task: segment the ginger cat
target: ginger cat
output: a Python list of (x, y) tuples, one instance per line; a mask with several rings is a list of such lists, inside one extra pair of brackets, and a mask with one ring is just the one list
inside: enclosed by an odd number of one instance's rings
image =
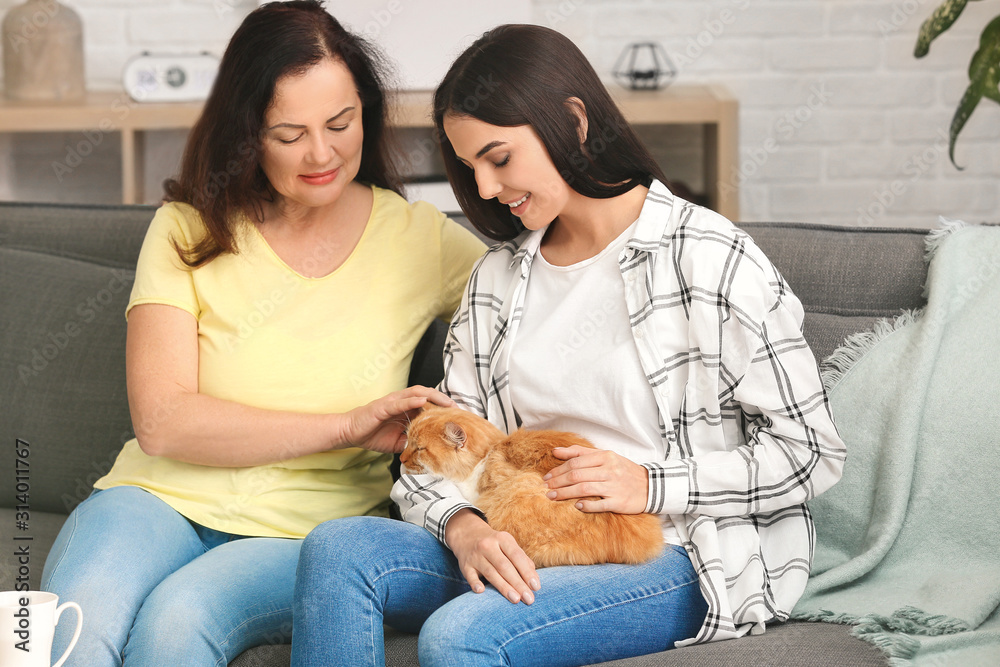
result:
[(659, 517), (648, 514), (585, 513), (575, 508), (575, 500), (550, 500), (545, 495), (549, 489), (541, 477), (562, 462), (551, 454), (553, 447), (594, 446), (576, 434), (556, 431), (534, 431), (519, 429), (508, 437), (485, 419), (462, 409), (430, 406), (414, 418), (408, 428), (408, 443), (401, 455), (401, 461), (411, 473), (430, 473), (454, 481), (468, 501), (480, 509), (495, 530), (509, 532), (538, 567), (603, 563), (642, 563), (656, 557), (663, 548), (662, 528)]

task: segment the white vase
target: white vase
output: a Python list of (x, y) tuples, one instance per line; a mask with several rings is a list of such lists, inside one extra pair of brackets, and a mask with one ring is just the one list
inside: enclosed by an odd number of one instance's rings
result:
[(69, 101), (81, 99), (85, 94), (83, 38), (82, 23), (74, 10), (54, 0), (29, 0), (9, 10), (2, 24), (3, 40), (4, 77), (7, 97), (17, 100), (32, 101)]

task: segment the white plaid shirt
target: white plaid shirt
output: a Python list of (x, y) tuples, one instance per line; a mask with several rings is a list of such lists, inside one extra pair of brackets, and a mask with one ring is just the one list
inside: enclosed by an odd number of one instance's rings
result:
[[(632, 332), (642, 366), (658, 405), (657, 419), (666, 454), (664, 460), (643, 462), (650, 474), (646, 512), (670, 515), (697, 572), (709, 610), (698, 636), (679, 645), (719, 640), (763, 631), (766, 620), (785, 620), (806, 585), (813, 553), (814, 529), (805, 502), (833, 485), (841, 475), (846, 453), (835, 427), (814, 358), (801, 333), (802, 307), (771, 263), (749, 237), (722, 216), (673, 196), (662, 183), (653, 182), (633, 234), (619, 256)], [(472, 271), (461, 308), (453, 318), (444, 352), (445, 376), (440, 388), (465, 408), (482, 415), (508, 434), (520, 426), (509, 388), (509, 350), (516, 335), (531, 265), (545, 230), (537, 230), (491, 248)], [(426, 475), (404, 474), (392, 491), (405, 520), (425, 527), (444, 543), (446, 522), (460, 509), (471, 506), (451, 483)]]

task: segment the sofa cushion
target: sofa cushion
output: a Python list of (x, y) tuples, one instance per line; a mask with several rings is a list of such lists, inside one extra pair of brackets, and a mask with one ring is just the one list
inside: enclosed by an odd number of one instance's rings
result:
[(73, 258), (101, 265), (133, 269), (147, 228), (157, 207), (149, 206), (39, 204), (29, 203), (0, 202), (0, 246), (35, 251), (67, 258)]
[[(0, 393), (5, 399), (2, 440), (12, 444), (17, 437), (29, 443), (30, 509), (67, 513), (90, 493), (93, 482), (109, 470), (119, 449), (132, 433), (125, 389), (124, 350), (125, 337), (124, 314), (134, 276), (132, 270), (0, 246), (0, 302), (4, 303), (0, 329)], [(13, 475), (4, 475), (0, 484), (0, 496), (13, 499)]]
[(869, 329), (877, 319), (897, 316), (905, 309), (924, 307), (923, 285), (926, 279), (926, 265), (924, 261), (926, 230), (882, 228), (859, 228), (791, 223), (744, 223), (739, 226), (749, 234), (776, 266), (805, 309), (804, 334), (818, 362), (825, 359), (851, 334)]
[(741, 227), (749, 234), (778, 268), (808, 311), (819, 308), (824, 312), (845, 315), (865, 315), (878, 316), (904, 308), (916, 308), (924, 305), (923, 288), (926, 277), (926, 265), (924, 261), (926, 230), (883, 228), (859, 228), (791, 223), (742, 223)]
[(676, 664), (686, 667), (717, 667), (721, 665), (747, 665), (775, 667), (807, 665), (811, 667), (883, 667), (888, 663), (883, 653), (871, 644), (852, 636), (852, 626), (798, 622), (770, 625), (763, 635), (744, 637), (740, 639), (687, 647), (662, 653), (623, 660), (601, 663), (600, 667), (663, 667)]
[(803, 331), (804, 336), (810, 345), (817, 362), (821, 362), (832, 354), (836, 349), (842, 345), (847, 337), (856, 333), (870, 330), (878, 320), (884, 317), (892, 317), (899, 314), (900, 310), (885, 311), (877, 316), (869, 315), (842, 315), (807, 310), (804, 317)]
[[(771, 626), (764, 635), (745, 637), (735, 641), (726, 641), (671, 650), (666, 652), (603, 663), (590, 667), (661, 667), (674, 664), (686, 667), (717, 667), (721, 665), (765, 665), (773, 667), (809, 665), (813, 667), (884, 667), (887, 663), (883, 653), (869, 643), (851, 636), (851, 626), (815, 623), (790, 622)], [(387, 667), (418, 667), (415, 635), (386, 630), (385, 653)], [(286, 645), (267, 645), (244, 653), (231, 663), (231, 667), (270, 667), (276, 665), (288, 665), (292, 648)]]

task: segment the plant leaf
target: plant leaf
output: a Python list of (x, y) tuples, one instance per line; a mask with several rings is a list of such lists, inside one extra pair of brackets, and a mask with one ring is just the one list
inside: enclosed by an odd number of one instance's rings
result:
[(982, 80), (982, 95), (1000, 104), (1000, 14), (985, 27), (980, 39), (980, 47), (970, 63), (970, 80)]
[(981, 99), (984, 97), (1000, 103), (1000, 16), (996, 16), (986, 27), (981, 35), (979, 48), (973, 56), (969, 68), (970, 84), (966, 90), (952, 120), (950, 130), (949, 156), (953, 165), (960, 169), (954, 158), (954, 148), (959, 134)]
[(968, 0), (944, 0), (934, 11), (930, 17), (923, 22), (919, 31), (914, 53), (916, 58), (921, 58), (929, 52), (931, 42), (950, 27), (964, 10)]
[(949, 152), (949, 157), (953, 165), (959, 170), (965, 169), (956, 164), (954, 154), (955, 146), (959, 134), (981, 99), (982, 95), (975, 90), (974, 84), (971, 84), (966, 90), (954, 115), (950, 125)]

